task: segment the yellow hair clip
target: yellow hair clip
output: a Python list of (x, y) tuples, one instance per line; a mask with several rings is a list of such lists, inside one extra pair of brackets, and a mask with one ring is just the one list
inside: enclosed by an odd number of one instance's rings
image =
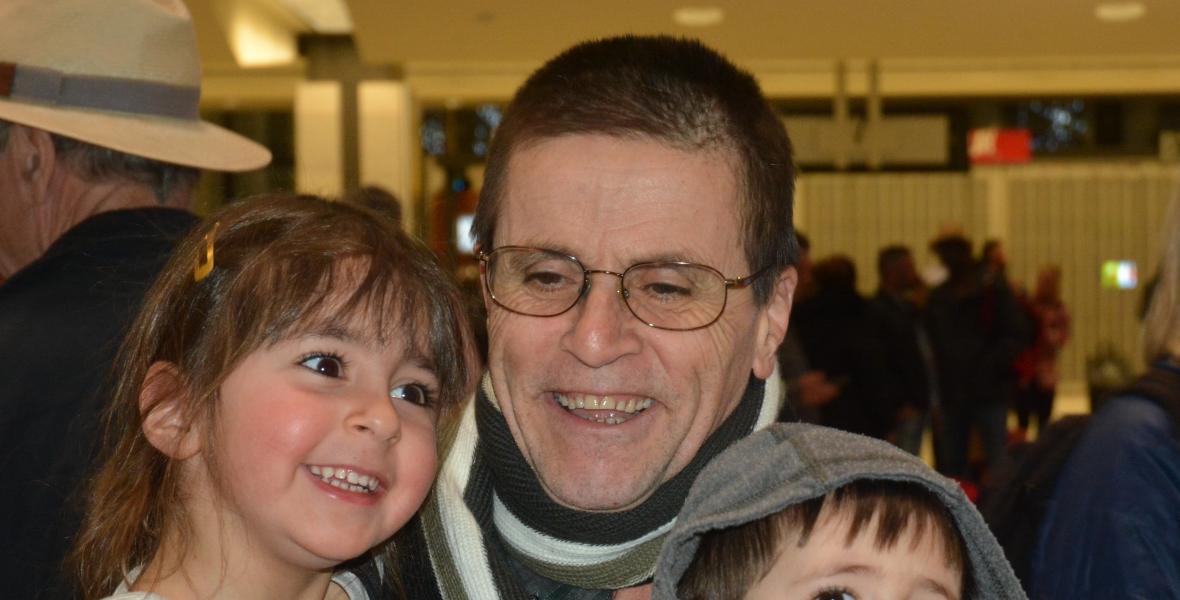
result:
[(205, 237), (205, 243), (206, 249), (204, 262), (198, 257), (194, 270), (194, 278), (196, 282), (199, 282), (209, 275), (214, 266), (214, 242), (220, 223), (216, 221)]

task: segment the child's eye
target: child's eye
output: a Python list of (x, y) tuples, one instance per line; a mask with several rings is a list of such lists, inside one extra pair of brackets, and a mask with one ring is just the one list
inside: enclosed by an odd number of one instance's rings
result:
[(856, 597), (852, 593), (845, 589), (833, 588), (835, 589), (826, 589), (816, 594), (813, 600), (856, 600)]
[(300, 365), (315, 372), (330, 378), (339, 378), (343, 375), (344, 367), (343, 361), (340, 357), (328, 354), (323, 354), (317, 353), (301, 359)]
[(396, 387), (390, 391), (390, 398), (399, 399), (421, 406), (428, 406), (432, 404), (433, 400), (431, 394), (427, 388), (419, 384), (409, 384)]

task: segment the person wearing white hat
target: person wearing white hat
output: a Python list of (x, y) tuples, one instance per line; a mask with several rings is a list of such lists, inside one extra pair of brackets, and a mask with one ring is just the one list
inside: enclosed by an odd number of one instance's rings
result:
[(269, 164), (271, 153), (259, 144), (199, 119), (200, 65), (191, 18), (180, 0), (3, 0), (0, 4), (0, 170), (0, 280), (0, 363), (6, 366), (0, 391), (0, 522), (0, 580), (5, 581), (5, 598), (67, 598), (69, 591), (59, 587), (61, 562), (77, 523), (75, 487), (86, 476), (104, 396), (103, 385), (126, 326), (175, 241), (198, 220), (185, 210), (201, 170), (244, 171)]

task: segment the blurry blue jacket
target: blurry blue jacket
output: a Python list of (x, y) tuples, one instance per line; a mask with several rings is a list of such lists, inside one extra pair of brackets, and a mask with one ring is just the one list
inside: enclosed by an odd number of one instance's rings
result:
[[(1055, 488), (1032, 559), (1031, 598), (1035, 600), (1069, 598), (1180, 599), (1180, 438), (1174, 413), (1180, 397), (1180, 386), (1172, 386), (1169, 397), (1152, 399), (1130, 394), (1111, 399), (1096, 415), (1069, 458)], [(1175, 363), (1157, 362), (1152, 368), (1180, 377), (1180, 368)]]

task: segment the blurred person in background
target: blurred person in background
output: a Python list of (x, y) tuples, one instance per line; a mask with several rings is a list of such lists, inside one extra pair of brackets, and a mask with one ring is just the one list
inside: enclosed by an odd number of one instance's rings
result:
[(1024, 310), (1031, 330), (1032, 344), (1017, 358), (1016, 367), (1018, 381), (1015, 403), (1019, 429), (1014, 433), (1017, 438), (1024, 439), (1030, 423), (1030, 417), (1035, 417), (1038, 430), (1043, 430), (1051, 417), (1056, 389), (1059, 378), (1058, 357), (1070, 335), (1070, 317), (1061, 296), (1061, 268), (1054, 265), (1043, 268), (1038, 274), (1033, 294), (1025, 300)]
[(930, 292), (928, 303), (930, 335), (938, 365), (939, 397), (943, 412), (940, 447), (937, 452), (938, 470), (949, 476), (968, 481), (980, 479), (970, 468), (968, 452), (972, 433), (978, 434), (984, 454), (984, 475), (999, 466), (1006, 455), (1008, 404), (1015, 387), (1014, 360), (1024, 346), (1026, 327), (1018, 302), (1003, 278), (989, 277), (985, 268), (973, 258), (970, 240), (961, 235), (953, 234), (935, 239), (932, 248), (948, 272), (948, 278)]
[(237, 171), (263, 167), (271, 158), (266, 148), (198, 119), (200, 68), (192, 22), (180, 0), (6, 0), (0, 4), (0, 168), (0, 278), (8, 278), (0, 287), (0, 360), (6, 367), (0, 394), (0, 510), (0, 579), (5, 580), (4, 598), (67, 598), (72, 592), (61, 587), (60, 567), (80, 517), (72, 495), (90, 468), (110, 368), (126, 328), (175, 241), (198, 220), (186, 210), (201, 169)]
[[(787, 386), (787, 396), (777, 420), (784, 422), (799, 420), (811, 423), (820, 423), (820, 409), (839, 394), (839, 388), (829, 380), (823, 372), (812, 369), (802, 344), (797, 328), (788, 328), (786, 335), (778, 351), (778, 358), (783, 379)], [(810, 253), (810, 239), (802, 233), (796, 231), (799, 247), (799, 259), (797, 265), (798, 281), (795, 297), (796, 306), (814, 293), (813, 264)]]
[(1008, 282), (1007, 270), (1008, 262), (1007, 255), (1001, 241), (993, 238), (985, 241), (981, 249), (979, 260), (985, 281), (997, 281)]
[(937, 373), (934, 352), (925, 321), (924, 307), (927, 291), (917, 271), (913, 256), (908, 246), (892, 245), (880, 250), (878, 257), (879, 289), (869, 305), (874, 334), (881, 349), (880, 357), (884, 364), (882, 393), (897, 408), (890, 437), (900, 447), (916, 455), (920, 452), (924, 432), (931, 421), (931, 411), (938, 406)]
[(820, 423), (827, 426), (884, 439), (893, 428), (895, 408), (889, 396), (882, 393), (883, 371), (880, 351), (871, 325), (868, 301), (857, 292), (855, 265), (848, 256), (836, 255), (817, 262), (813, 270), (815, 292), (797, 304), (793, 328), (798, 330), (803, 349), (811, 369), (822, 374), (836, 389), (836, 394), (820, 408)]

